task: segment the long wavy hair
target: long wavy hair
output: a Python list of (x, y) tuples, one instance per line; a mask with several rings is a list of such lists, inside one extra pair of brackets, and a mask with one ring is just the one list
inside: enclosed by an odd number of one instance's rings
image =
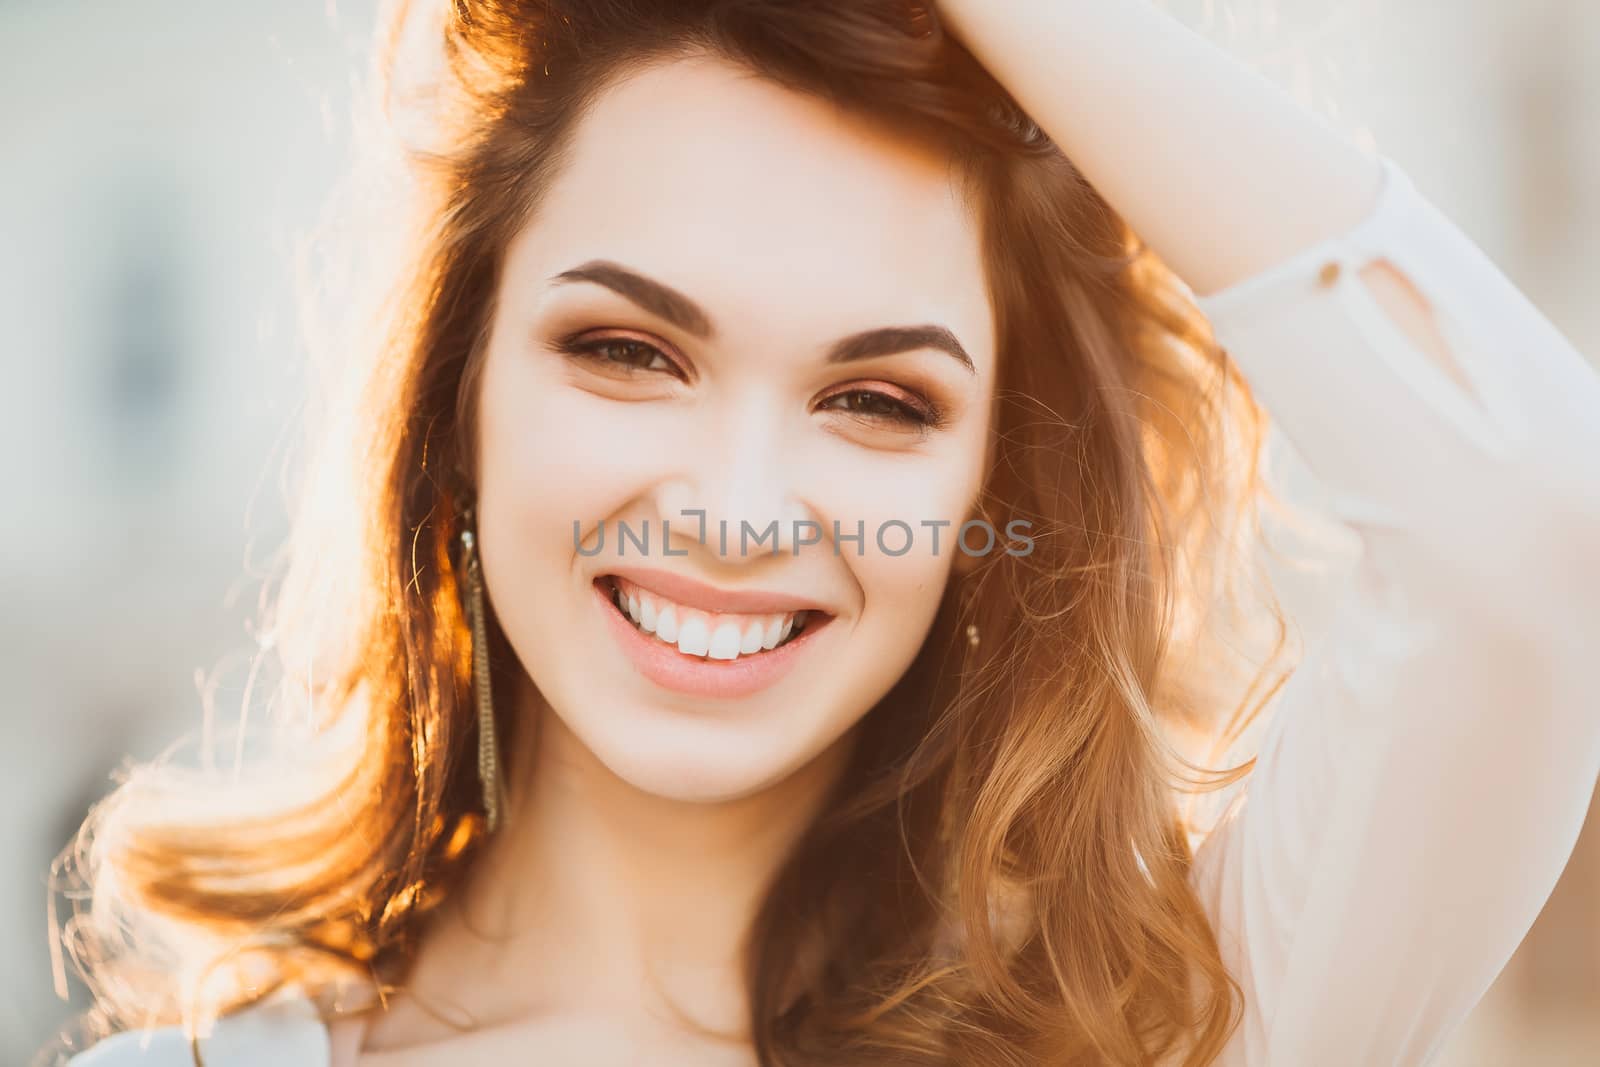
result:
[[(219, 773), (166, 761), (135, 769), (90, 815), (58, 863), (56, 888), (76, 902), (60, 943), (95, 998), (75, 1040), (133, 1026), (181, 1023), (192, 1030), (290, 984), (319, 996), (353, 977), (403, 989), (430, 910), (461, 886), (484, 839), (467, 625), (453, 550), (470, 480), (477, 380), (504, 252), (555, 176), (574, 130), (599, 92), (643, 64), (712, 55), (922, 139), (954, 160), (979, 219), (998, 331), (999, 371), (984, 512), (1033, 522), (1031, 556), (993, 555), (946, 596), (926, 644), (897, 687), (862, 719), (851, 765), (774, 880), (749, 934), (746, 964), (750, 1036), (765, 1067), (873, 1062), (1005, 1065), (1212, 1061), (1237, 1023), (1242, 999), (1189, 879), (1197, 829), (1187, 810), (1193, 798), (1243, 778), (1250, 761), (1213, 772), (1202, 758), (1242, 734), (1287, 674), (1271, 677), (1288, 629), (1250, 551), (1265, 494), (1259, 464), (1265, 419), (1187, 291), (927, 7), (889, 0), (455, 0), (423, 24), (438, 64), (429, 76), (399, 77), (416, 14), (395, 10), (380, 41), (378, 92), (416, 207), (372, 343), (350, 353), (355, 388), (337, 394), (297, 506), (281, 588), (269, 599), (257, 668), (276, 670), (271, 709), (295, 741)], [(521, 667), (491, 616), (491, 664), (498, 693)], [(506, 713), (498, 724), (508, 752), (521, 724)]]

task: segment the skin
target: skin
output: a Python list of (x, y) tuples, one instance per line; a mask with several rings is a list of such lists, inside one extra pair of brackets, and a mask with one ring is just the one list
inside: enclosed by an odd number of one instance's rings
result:
[[(699, 61), (646, 72), (600, 99), (542, 217), (512, 248), (484, 386), (480, 536), (490, 594), (528, 675), (513, 698), (545, 735), (511, 813), (468, 892), (449, 903), (421, 953), (415, 986), (433, 1003), (472, 1005), (466, 1036), (401, 997), (370, 1029), (336, 1028), (335, 1064), (555, 1062), (685, 1064), (749, 1063), (742, 1045), (698, 1039), (661, 1013), (669, 999), (700, 1023), (736, 1031), (743, 1025), (737, 940), (761, 887), (840, 766), (851, 726), (909, 663), (959, 555), (844, 556), (722, 558), (689, 540), (689, 556), (661, 561), (719, 586), (805, 590), (838, 615), (808, 668), (734, 709), (709, 709), (640, 685), (597, 626), (588, 580), (601, 563), (575, 558), (570, 523), (671, 518), (684, 505), (757, 525), (793, 514), (822, 521), (964, 518), (980, 484), (995, 357), (975, 235), (939, 161), (804, 98)], [(1361, 220), (1376, 198), (1378, 164), (1256, 76), (1140, 0), (941, 0), (944, 21), (1195, 293), (1214, 294)], [(625, 329), (666, 344), (698, 373), (694, 384), (624, 385), (575, 368), (528, 339), (551, 337), (557, 323)], [(708, 308), (719, 339), (700, 343), (590, 286), (551, 291), (549, 276), (599, 256), (646, 271)], [(921, 440), (818, 410), (823, 392), (858, 378), (943, 389), (953, 417), (945, 429)], [(825, 367), (818, 353), (840, 335), (870, 326), (941, 322), (969, 351), (977, 373), (957, 372), (946, 355), (922, 351), (851, 368)], [(1359, 273), (1400, 331), (1460, 379), (1424, 299), (1382, 261)]]
[[(912, 663), (955, 570), (972, 565), (949, 538), (971, 511), (982, 483), (995, 377), (994, 323), (975, 220), (944, 158), (859, 119), (713, 59), (689, 59), (638, 71), (603, 94), (580, 128), (570, 161), (538, 215), (509, 247), (481, 384), (478, 529), (488, 594), (525, 672), (510, 699), (539, 725), (539, 742), (518, 753), (509, 817), (467, 890), (443, 912), (420, 953), (414, 989), (475, 1031), (462, 1035), (404, 996), (363, 1035), (360, 1063), (637, 1062), (750, 1063), (745, 1043), (695, 1037), (665, 1009), (671, 1002), (697, 1023), (741, 1035), (745, 1027), (739, 940), (768, 880), (841, 768), (854, 726)], [(590, 583), (617, 563), (612, 540), (598, 558), (582, 557), (573, 543), (573, 523), (673, 524), (674, 557), (654, 542), (648, 564), (722, 588), (803, 594), (833, 615), (793, 670), (768, 689), (746, 697), (708, 701), (659, 687), (639, 674), (608, 630)], [(711, 335), (700, 338), (598, 283), (552, 283), (557, 274), (600, 259), (668, 284), (705, 311)], [(811, 519), (830, 533), (821, 544), (775, 555), (700, 542), (682, 507), (705, 508), (709, 524)], [(842, 365), (824, 358), (833, 342), (866, 329), (923, 325), (948, 329), (972, 363), (927, 345)], [(944, 414), (935, 429), (893, 419), (883, 399), (930, 399)], [(909, 522), (919, 535), (906, 555), (885, 555), (871, 533), (891, 518)], [(599, 361), (557, 350), (573, 338), (642, 341), (659, 351), (611, 347)], [(869, 531), (865, 546), (830, 544), (833, 521)], [(934, 553), (925, 520), (951, 523)], [(863, 389), (880, 395), (860, 411), (845, 406)]]
[[(1216, 294), (1361, 221), (1373, 208), (1381, 181), (1378, 161), (1251, 68), (1240, 64), (1147, 0), (940, 0), (943, 23), (1002, 83), (1134, 229), (1198, 295)], [(1392, 265), (1378, 260), (1358, 272), (1379, 305), (1402, 332), (1459, 384), (1470, 389), (1423, 297)]]

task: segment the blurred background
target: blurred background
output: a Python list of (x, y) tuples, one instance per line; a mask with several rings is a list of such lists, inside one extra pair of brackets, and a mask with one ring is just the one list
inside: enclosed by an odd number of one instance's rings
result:
[[(295, 0), (263, 5), (151, 0), (138, 4), (0, 2), (0, 354), (0, 450), (12, 457), (12, 500), (0, 513), (0, 654), (10, 738), (0, 749), (0, 946), (0, 1063), (23, 1063), (80, 1001), (62, 1002), (52, 993), (44, 892), (50, 862), (126, 758), (149, 759), (198, 725), (207, 700), (223, 714), (238, 707), (259, 587), (287, 529), (280, 480), (312, 378), (298, 331), (292, 250), (316, 220), (350, 153), (350, 110), (377, 12), (374, 0)], [(1583, 0), (1168, 0), (1167, 7), (1275, 79), (1355, 136), (1392, 156), (1592, 359), (1600, 353), (1600, 3)], [(1600, 1064), (1600, 820), (1593, 817), (1561, 884), (1509, 968), (1442, 1057), (1447, 1066)]]

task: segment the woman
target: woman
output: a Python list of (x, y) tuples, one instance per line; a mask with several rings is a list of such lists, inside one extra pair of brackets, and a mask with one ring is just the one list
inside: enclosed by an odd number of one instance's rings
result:
[[(96, 811), (80, 849), (96, 901), (71, 930), (111, 1036), (73, 1064), (950, 1063), (1410, 1064), (1426, 1061), (1489, 985), (1537, 914), (1571, 850), (1600, 767), (1600, 730), (1583, 671), (1600, 585), (1600, 380), (1497, 270), (1408, 184), (1142, 2), (948, 0), (933, 10), (887, 2), (459, 2), (444, 17), (449, 72), (432, 117), (445, 137), (417, 158), (429, 204), (391, 331), (328, 477), (360, 476), (327, 527), (304, 514), (275, 630), (287, 680), (336, 755), (304, 793), (267, 779), (188, 802), (160, 775), (135, 779)], [(1253, 396), (1279, 421), (1362, 543), (1361, 564), (1324, 637), (1283, 687), (1244, 793), (1215, 826), (1190, 826), (1181, 793), (1237, 780), (1181, 759), (1196, 732), (1226, 742), (1266, 699), (1224, 671), (1223, 615), (1244, 572), (1227, 561), (1254, 514), (1260, 425)]]

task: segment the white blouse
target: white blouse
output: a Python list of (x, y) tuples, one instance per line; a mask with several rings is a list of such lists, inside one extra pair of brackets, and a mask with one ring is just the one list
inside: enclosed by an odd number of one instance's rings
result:
[[(1478, 248), (1423, 198), (1393, 161), (1385, 161), (1385, 183), (1374, 213), (1353, 229), (1200, 304), (1261, 400), (1327, 491), (1332, 511), (1360, 537), (1361, 556), (1324, 632), (1286, 685), (1239, 803), (1198, 848), (1193, 878), (1248, 1002), (1244, 1021), (1220, 1063), (1228, 1065), (1425, 1064), (1489, 987), (1539, 913), (1573, 850), (1600, 772), (1600, 716), (1591, 664), (1600, 645), (1600, 377)], [(1386, 260), (1423, 298), (1467, 389), (1395, 326), (1358, 275), (1363, 266)]]
[[(1361, 555), (1322, 632), (1280, 694), (1247, 784), (1196, 852), (1193, 880), (1245, 995), (1245, 1017), (1220, 1062), (1228, 1067), (1425, 1064), (1485, 992), (1537, 916), (1573, 849), (1600, 772), (1600, 717), (1591, 669), (1600, 641), (1600, 376), (1484, 255), (1385, 159), (1385, 183), (1374, 211), (1357, 226), (1199, 304), (1258, 397), (1324, 489), (1333, 515), (1360, 538)], [(253, 1007), (221, 1021), (201, 1043), (207, 1067), (330, 1066), (330, 1036), (306, 1000)], [(1390, 319), (1359, 275), (1363, 267), (1384, 260), (1421, 295), (1466, 387)], [(189, 1067), (189, 1040), (167, 1029), (116, 1035), (70, 1060), (71, 1067)]]

